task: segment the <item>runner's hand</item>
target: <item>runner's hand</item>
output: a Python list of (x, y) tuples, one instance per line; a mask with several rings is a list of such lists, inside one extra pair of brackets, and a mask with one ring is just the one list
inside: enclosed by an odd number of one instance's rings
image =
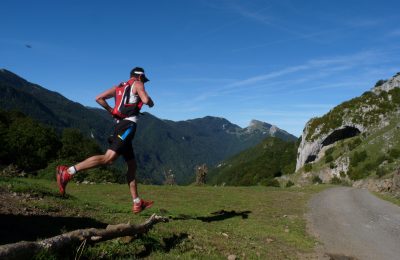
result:
[(150, 108), (154, 106), (154, 103), (152, 99), (150, 98), (149, 97), (149, 102), (147, 104)]

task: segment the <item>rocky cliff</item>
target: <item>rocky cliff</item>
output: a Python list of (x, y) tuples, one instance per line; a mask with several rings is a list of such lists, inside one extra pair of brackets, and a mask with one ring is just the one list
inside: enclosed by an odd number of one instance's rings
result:
[(380, 80), (371, 90), (366, 92), (361, 96), (345, 102), (334, 108), (322, 117), (311, 119), (306, 125), (303, 131), (302, 137), (297, 156), (296, 171), (300, 170), (306, 163), (314, 163), (321, 159), (325, 155), (325, 151), (339, 141), (362, 134), (365, 136), (389, 125), (390, 121), (400, 110), (400, 73), (388, 80)]

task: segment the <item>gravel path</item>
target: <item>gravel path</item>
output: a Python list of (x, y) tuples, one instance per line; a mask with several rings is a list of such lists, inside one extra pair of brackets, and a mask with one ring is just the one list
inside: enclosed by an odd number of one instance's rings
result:
[(340, 259), (332, 256), (333, 255), (339, 256), (343, 255), (360, 259), (377, 259), (381, 260), (388, 259), (400, 259), (400, 207), (388, 202), (377, 198), (366, 190), (341, 187), (326, 190), (314, 196), (309, 203), (310, 211), (309, 218), (311, 231), (323, 244), (322, 250), (333, 259)]

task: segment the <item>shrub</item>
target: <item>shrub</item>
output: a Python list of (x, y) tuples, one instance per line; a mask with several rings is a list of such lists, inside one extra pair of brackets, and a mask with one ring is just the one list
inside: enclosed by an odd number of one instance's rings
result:
[(388, 173), (388, 172), (385, 168), (381, 167), (379, 167), (376, 171), (376, 175), (380, 178)]
[(384, 155), (380, 155), (377, 159), (376, 158), (375, 165), (379, 166), (380, 165), (385, 161), (388, 160), (388, 156), (386, 154), (382, 154)]
[(330, 183), (335, 185), (339, 185), (343, 183), (342, 182), (341, 179), (336, 176), (335, 176), (331, 179)]
[(278, 180), (274, 179), (265, 179), (261, 181), (260, 184), (265, 186), (274, 187), (280, 187), (281, 185)]
[(274, 179), (268, 179), (264, 180), (260, 183), (265, 186), (276, 187), (280, 187), (280, 184), (278, 180)]
[(336, 166), (332, 161), (329, 165), (330, 169), (334, 169)]
[(365, 164), (363, 168), (364, 171), (368, 172), (373, 171), (376, 167), (376, 165), (372, 164), (374, 163), (369, 162)]
[[(81, 161), (85, 159), (90, 156), (97, 154), (101, 154), (103, 153), (101, 149), (97, 143), (92, 139), (86, 137), (77, 129), (68, 129), (68, 128), (63, 131), (61, 140), (62, 144), (62, 147), (59, 153), (60, 158), (64, 158), (76, 162)], [(79, 147), (76, 145), (79, 144)]]
[(386, 80), (380, 79), (382, 80), (378, 80), (375, 85), (375, 87), (378, 87), (382, 85), (386, 82), (388, 81)]
[(31, 118), (25, 117), (20, 117), (13, 120), (13, 122), (9, 125), (4, 144), (7, 148), (8, 152), (6, 161), (10, 160), (20, 167), (22, 169), (29, 171), (34, 171), (46, 167), (49, 160), (55, 159), (58, 150), (60, 146), (60, 143), (54, 130), (39, 123)]
[(346, 177), (346, 173), (344, 171), (340, 171), (340, 176), (341, 178), (345, 178)]
[(367, 153), (365, 150), (361, 152), (357, 152), (357, 151), (353, 153), (352, 157), (350, 159), (350, 164), (352, 167), (356, 167), (359, 163), (365, 161), (365, 160), (367, 157)]
[(335, 149), (335, 147), (331, 147), (325, 151), (325, 156), (331, 155), (333, 153)]
[(391, 158), (396, 159), (400, 157), (400, 150), (398, 149), (392, 148), (394, 149), (389, 150), (389, 154)]
[(310, 172), (312, 169), (312, 164), (308, 163), (304, 165), (304, 171), (306, 172)]
[(391, 90), (390, 89), (389, 93), (392, 97), (392, 102), (396, 104), (400, 104), (400, 90), (399, 88), (395, 88)]
[(334, 159), (332, 155), (329, 155), (325, 157), (325, 163), (329, 163), (333, 161)]
[(312, 179), (312, 183), (315, 183), (313, 184), (317, 183), (321, 184), (322, 183), (322, 179), (318, 176), (314, 176)]
[(350, 167), (348, 173), (349, 178), (353, 180), (356, 180), (361, 179), (366, 176), (365, 175), (364, 172), (355, 168)]
[(294, 182), (293, 183), (290, 179), (286, 184), (286, 188), (288, 188), (295, 185)]
[(356, 147), (362, 143), (362, 142), (361, 138), (358, 137), (353, 140), (354, 141), (349, 142), (348, 146), (350, 151), (355, 149)]
[(270, 180), (272, 181), (268, 183), (267, 186), (276, 187), (280, 187), (280, 184), (278, 180), (274, 179), (272, 180)]

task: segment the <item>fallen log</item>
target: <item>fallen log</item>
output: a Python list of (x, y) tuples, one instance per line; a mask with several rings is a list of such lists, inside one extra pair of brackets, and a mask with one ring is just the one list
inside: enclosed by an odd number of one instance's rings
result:
[(156, 224), (160, 222), (168, 222), (168, 218), (154, 214), (143, 223), (138, 225), (124, 224), (109, 225), (104, 229), (89, 228), (87, 229), (80, 229), (39, 241), (21, 241), (16, 243), (3, 245), (0, 246), (0, 259), (28, 259), (30, 258), (42, 250), (47, 250), (51, 252), (56, 252), (66, 247), (76, 243), (77, 244), (84, 242), (95, 243), (112, 239), (119, 237), (132, 236), (146, 233)]

